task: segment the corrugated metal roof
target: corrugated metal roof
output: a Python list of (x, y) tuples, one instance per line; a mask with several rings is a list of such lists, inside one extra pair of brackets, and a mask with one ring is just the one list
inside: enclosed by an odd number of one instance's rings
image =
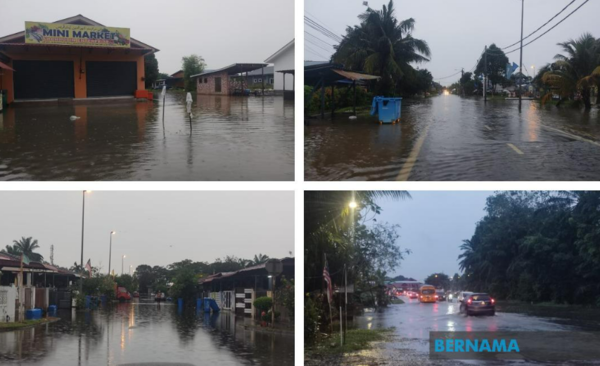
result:
[(332, 69), (332, 71), (348, 79), (356, 81), (363, 80), (375, 80), (380, 78), (380, 76), (371, 75), (348, 71), (335, 69)]

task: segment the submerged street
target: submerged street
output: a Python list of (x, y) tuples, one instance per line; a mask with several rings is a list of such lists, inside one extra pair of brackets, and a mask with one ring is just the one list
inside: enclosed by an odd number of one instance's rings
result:
[[(462, 365), (467, 364), (478, 364), (478, 361), (435, 361), (429, 360), (429, 332), (436, 331), (462, 332), (481, 331), (488, 332), (511, 331), (561, 331), (576, 330), (576, 327), (566, 324), (562, 324), (557, 319), (560, 313), (556, 314), (557, 318), (543, 318), (514, 313), (504, 313), (499, 306), (495, 316), (467, 316), (459, 313), (460, 302), (420, 303), (417, 299), (401, 298), (407, 303), (400, 305), (393, 305), (379, 312), (367, 312), (356, 319), (355, 323), (358, 328), (367, 329), (393, 328), (393, 334), (389, 342), (380, 344), (372, 350), (362, 353), (363, 358), (355, 356), (347, 360), (359, 360), (364, 364), (391, 365), (444, 364)], [(522, 360), (513, 362), (520, 365), (525, 364)], [(506, 364), (506, 360), (497, 364)], [(485, 362), (491, 365), (496, 363)]]
[(205, 365), (212, 364), (225, 366), (240, 365), (277, 365), (290, 366), (294, 364), (294, 334), (255, 331), (245, 327), (244, 318), (237, 318), (228, 312), (212, 315), (201, 312), (196, 314), (194, 310), (179, 313), (175, 305), (150, 302), (123, 303), (111, 308), (83, 312), (59, 311), (58, 316), (62, 320), (47, 325), (7, 332), (0, 332), (0, 363), (24, 365), (113, 365), (132, 364), (139, 365), (150, 364)]
[[(0, 180), (184, 180), (191, 181), (214, 180), (294, 180), (294, 104), (279, 97), (237, 97), (206, 95), (194, 96), (191, 122), (186, 110), (185, 93), (167, 92), (164, 125), (162, 102), (137, 103), (112, 101), (106, 104), (66, 105), (15, 105), (0, 114)], [(71, 116), (80, 117), (72, 121)]]
[(403, 101), (401, 123), (394, 125), (379, 125), (374, 117), (361, 117), (350, 121), (347, 115), (338, 114), (333, 120), (309, 120), (305, 128), (305, 180), (382, 180), (475, 181), (600, 180), (600, 114), (596, 107), (589, 113), (566, 107), (558, 108), (551, 106), (540, 107), (537, 101), (523, 101), (522, 114), (518, 112), (517, 101), (488, 101), (486, 105), (481, 99), (463, 98), (453, 95), (444, 95), (427, 99)]

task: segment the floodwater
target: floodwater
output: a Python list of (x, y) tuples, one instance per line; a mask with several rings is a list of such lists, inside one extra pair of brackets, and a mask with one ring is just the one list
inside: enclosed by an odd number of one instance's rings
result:
[(450, 95), (418, 100), (403, 100), (401, 123), (394, 125), (378, 125), (376, 117), (361, 117), (350, 121), (347, 115), (338, 115), (332, 120), (307, 120), (305, 128), (305, 180), (362, 180), (495, 181), (575, 180), (600, 181), (600, 111), (596, 106), (589, 112), (563, 107), (548, 106), (542, 107), (536, 101), (524, 101), (521, 114), (518, 110), (516, 101), (488, 101), (486, 105), (481, 98), (466, 98)]
[[(79, 105), (16, 105), (0, 113), (0, 180), (102, 180), (203, 181), (210, 180), (239, 181), (281, 181), (294, 179), (294, 104), (279, 97), (239, 97), (194, 95), (191, 123), (186, 110), (185, 93), (167, 92), (163, 122), (163, 100), (145, 103), (123, 102)], [(77, 120), (71, 121), (70, 116), (79, 116)]]
[(109, 365), (209, 365), (230, 366), (234, 365), (289, 366), (294, 365), (294, 335), (274, 334), (244, 329), (244, 319), (226, 312), (216, 315), (209, 315), (202, 312), (196, 314), (194, 310), (178, 313), (176, 305), (138, 302), (120, 304), (113, 308), (95, 310), (90, 312), (74, 312), (67, 310), (59, 312), (60, 321), (46, 325), (10, 332), (0, 332), (0, 364), (31, 365)]
[[(478, 365), (478, 361), (433, 361), (429, 359), (429, 332), (434, 331), (454, 332), (487, 331), (491, 332), (502, 331), (557, 331), (578, 330), (577, 327), (566, 324), (561, 324), (558, 319), (537, 317), (514, 313), (504, 313), (498, 306), (495, 316), (467, 316), (459, 313), (460, 302), (421, 303), (417, 300), (403, 297), (405, 304), (399, 305), (393, 305), (379, 312), (367, 312), (363, 315), (356, 318), (355, 324), (360, 329), (381, 329), (394, 328), (392, 341), (373, 351), (371, 356), (382, 361), (375, 364), (413, 365), (422, 364), (455, 364), (459, 365), (468, 364)], [(527, 364), (522, 361), (511, 361), (519, 365)], [(504, 364), (485, 362), (486, 365)]]

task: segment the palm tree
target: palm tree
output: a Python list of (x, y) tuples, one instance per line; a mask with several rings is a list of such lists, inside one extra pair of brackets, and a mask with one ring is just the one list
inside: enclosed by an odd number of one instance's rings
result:
[[(545, 72), (542, 77), (542, 81), (551, 87), (563, 98), (571, 97), (578, 92), (580, 93), (586, 110), (591, 110), (591, 91), (594, 86), (600, 86), (600, 42), (588, 33), (586, 33), (576, 40), (571, 40), (557, 44), (563, 48), (565, 55), (557, 54), (550, 70)], [(552, 91), (543, 97), (542, 104), (551, 99)]]
[(13, 240), (13, 247), (33, 261), (40, 262), (43, 260), (43, 256), (38, 253), (33, 252), (40, 248), (37, 240), (35, 240), (31, 237), (26, 238), (22, 237), (19, 241)]
[(269, 260), (269, 256), (268, 255), (264, 255), (261, 253), (257, 254), (259, 255), (254, 255), (254, 259), (252, 261), (252, 265), (258, 265), (264, 263)]
[(414, 70), (410, 64), (429, 61), (431, 53), (428, 45), (425, 41), (411, 37), (415, 26), (415, 20), (411, 18), (399, 22), (395, 17), (393, 0), (390, 0), (388, 6), (383, 6), (382, 10), (378, 11), (368, 8), (366, 12), (360, 15), (361, 25), (346, 28), (347, 33), (339, 45), (335, 46), (336, 51), (332, 58), (334, 62), (343, 64), (348, 69), (365, 72), (383, 77), (378, 84), (378, 88), (384, 92), (392, 92), (406, 73)]
[(0, 252), (15, 256), (20, 256), (21, 254), (20, 250), (15, 246), (11, 245), (6, 245), (6, 248), (1, 250)]

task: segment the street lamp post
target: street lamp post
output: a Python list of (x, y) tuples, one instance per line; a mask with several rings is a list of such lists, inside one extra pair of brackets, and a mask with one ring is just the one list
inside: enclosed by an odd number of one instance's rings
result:
[(126, 255), (123, 255), (122, 258), (122, 275), (123, 275), (124, 257), (125, 259)]
[(112, 238), (116, 233), (115, 231), (111, 231), (110, 233), (110, 237), (109, 254), (109, 260), (108, 275), (110, 275), (111, 271), (111, 260), (112, 254), (111, 256), (112, 250)]
[(81, 240), (81, 247), (80, 268), (80, 276), (81, 274), (79, 289), (81, 295), (83, 292), (83, 278), (82, 274), (83, 270), (83, 264), (84, 242), (84, 234), (85, 212), (85, 201), (86, 193), (91, 192), (91, 191), (82, 190), (82, 219)]

